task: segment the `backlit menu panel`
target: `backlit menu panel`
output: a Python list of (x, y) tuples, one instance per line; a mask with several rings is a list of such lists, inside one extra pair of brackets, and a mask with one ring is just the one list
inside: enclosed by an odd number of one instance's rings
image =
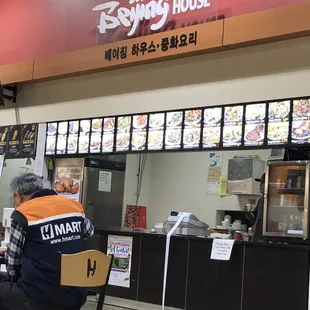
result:
[(58, 124), (55, 122), (53, 123), (48, 123), (47, 125), (47, 129), (46, 148), (46, 155), (54, 155), (56, 150), (56, 137)]
[(148, 119), (148, 115), (147, 114), (143, 114), (141, 115), (137, 115), (133, 116), (132, 130), (131, 145), (131, 150), (134, 151), (141, 151), (146, 149), (147, 128)]
[(22, 131), (22, 136), (21, 155), (24, 157), (32, 157), (35, 155), (36, 149), (37, 129), (37, 124), (28, 124), (23, 126)]
[(266, 103), (261, 103), (259, 104), (252, 104), (246, 105), (245, 120), (245, 124), (244, 145), (247, 146), (264, 146), (265, 132), (266, 107)]
[(164, 149), (163, 148), (164, 131), (165, 113), (156, 113), (154, 114), (150, 114), (149, 117), (149, 124), (148, 141), (147, 146), (148, 150), (152, 150), (156, 151)]
[(199, 148), (200, 144), (201, 130), (201, 128), (202, 110), (198, 109), (196, 110), (186, 110), (184, 114), (184, 121), (183, 142), (183, 147), (186, 149), (192, 149)]
[(4, 127), (0, 127), (0, 155), (2, 155), (6, 153), (7, 151), (7, 145), (8, 135), (9, 127), (7, 126), (2, 126)]
[(224, 112), (224, 117), (223, 140), (223, 146), (226, 147), (236, 147), (241, 146), (242, 135), (243, 115), (244, 111), (243, 113), (244, 108), (242, 104), (237, 106), (231, 106), (225, 107)]
[(62, 122), (58, 123), (58, 128), (57, 143), (56, 152), (59, 156), (60, 155), (66, 154), (67, 141), (68, 129), (68, 122), (66, 121), (67, 122)]
[(104, 118), (103, 123), (102, 143), (102, 152), (105, 153), (109, 153), (113, 152), (114, 144), (115, 124), (115, 117), (107, 117), (109, 118)]
[(100, 153), (101, 149), (101, 144), (102, 130), (102, 126), (103, 120), (100, 118), (96, 118), (98, 119), (92, 119), (91, 128), (90, 148), (90, 153)]
[(76, 154), (78, 149), (78, 139), (79, 125), (79, 121), (69, 121), (68, 134), (67, 150), (67, 154)]
[(310, 143), (310, 99), (303, 99), (299, 100), (294, 100), (293, 103), (293, 115), (292, 124), (291, 143), (296, 144), (306, 144)]
[(78, 153), (81, 154), (85, 154), (89, 152), (89, 147), (90, 137), (89, 137), (91, 125), (91, 120), (82, 120), (80, 121), (79, 138)]
[(11, 158), (18, 157), (20, 156), (21, 146), (22, 128), (20, 125), (16, 125), (14, 126), (10, 126), (9, 130), (8, 143), (8, 148), (7, 153), (6, 155)]
[(181, 147), (182, 125), (183, 127), (183, 112), (181, 111), (178, 111), (174, 112), (168, 112), (166, 115), (166, 123), (165, 144), (165, 149), (180, 149)]
[(208, 108), (204, 109), (203, 116), (204, 120), (203, 121), (203, 148), (215, 148), (220, 146), (221, 134), (222, 112), (222, 108), (218, 107), (219, 108)]
[(268, 145), (284, 145), (288, 143), (289, 129), (289, 121), (290, 105), (290, 101), (283, 101), (281, 102), (270, 102), (268, 110), (268, 122), (267, 137), (267, 141)]
[(116, 151), (119, 152), (124, 151), (128, 151), (130, 147), (130, 133), (132, 117), (130, 116), (123, 116), (117, 118), (117, 127), (116, 146)]

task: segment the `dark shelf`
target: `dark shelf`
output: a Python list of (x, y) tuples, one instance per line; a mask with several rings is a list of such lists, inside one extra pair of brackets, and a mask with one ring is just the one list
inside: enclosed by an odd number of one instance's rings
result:
[(304, 195), (305, 193), (305, 188), (284, 188), (282, 189), (277, 189), (277, 193), (279, 194), (283, 194), (286, 195), (284, 194), (300, 195)]

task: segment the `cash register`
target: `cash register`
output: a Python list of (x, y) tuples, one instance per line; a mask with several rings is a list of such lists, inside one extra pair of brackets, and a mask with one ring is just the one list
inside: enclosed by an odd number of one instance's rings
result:
[(191, 213), (183, 212), (172, 211), (170, 215), (164, 225), (165, 230), (167, 234), (177, 222), (181, 216), (184, 216), (182, 221), (176, 229), (174, 233), (172, 234), (176, 235), (180, 235), (203, 236), (208, 236), (210, 233), (208, 229), (209, 225), (201, 221), (195, 216)]

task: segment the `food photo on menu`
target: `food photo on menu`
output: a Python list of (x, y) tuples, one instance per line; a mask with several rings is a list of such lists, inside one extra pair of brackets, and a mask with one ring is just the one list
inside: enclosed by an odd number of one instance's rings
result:
[(77, 153), (78, 145), (78, 137), (79, 125), (79, 121), (70, 121), (69, 124), (68, 135), (67, 150), (67, 154), (75, 154)]
[(57, 128), (58, 124), (56, 122), (54, 123), (48, 123), (47, 126), (47, 132), (46, 143), (46, 147), (45, 154), (48, 155), (54, 155), (56, 150), (56, 138)]
[(92, 120), (91, 129), (90, 149), (90, 153), (100, 153), (101, 149), (101, 145), (102, 127), (102, 119), (100, 118), (98, 119), (94, 119)]
[(218, 147), (220, 146), (221, 134), (222, 111), (222, 108), (205, 108), (203, 114), (203, 119), (204, 117), (203, 124), (203, 147), (206, 148), (211, 148)]
[(265, 134), (265, 129), (266, 107), (266, 103), (260, 104), (252, 104), (246, 105), (245, 124), (244, 146), (260, 146), (264, 144)]
[(131, 120), (131, 116), (124, 116), (122, 117), (118, 117), (117, 120), (117, 126), (116, 145), (116, 151), (128, 151), (130, 146), (130, 138)]
[(22, 133), (22, 127), (19, 125), (14, 125), (16, 126), (11, 126), (9, 130), (8, 143), (8, 150), (6, 155), (10, 157), (18, 157), (20, 154), (21, 141)]
[(61, 122), (59, 123), (58, 124), (58, 130), (57, 141), (57, 145), (56, 150), (57, 154), (66, 154), (67, 141), (68, 127), (68, 122)]
[(5, 154), (7, 150), (7, 144), (8, 134), (9, 128), (5, 126), (4, 127), (0, 127), (0, 155)]
[(89, 142), (90, 138), (89, 138), (91, 122), (90, 120), (81, 120), (80, 122), (79, 141), (78, 153), (83, 154), (88, 153), (89, 151)]
[(149, 127), (148, 138), (148, 142), (147, 146), (148, 150), (162, 150), (163, 148), (164, 131), (165, 115), (164, 113), (156, 113), (154, 114), (150, 114), (149, 119)]
[(107, 117), (109, 118), (104, 118), (103, 123), (102, 144), (102, 152), (105, 153), (109, 153), (113, 152), (114, 144), (115, 123), (115, 117)]
[(22, 140), (22, 155), (25, 156), (32, 156), (35, 154), (35, 150), (37, 131), (37, 126), (38, 125), (34, 124), (23, 125)]
[(73, 200), (79, 200), (79, 197), (81, 185), (80, 183), (81, 181), (81, 177), (82, 169), (79, 167), (57, 167), (56, 170), (56, 174), (55, 178), (54, 187), (55, 191), (59, 194), (67, 197)]
[(290, 101), (285, 101), (281, 102), (269, 102), (268, 114), (267, 141), (268, 145), (283, 145), (288, 143), (289, 129), (289, 121), (290, 105)]
[(196, 109), (198, 110), (189, 110), (185, 111), (184, 116), (184, 125), (183, 140), (183, 144), (184, 148), (197, 148), (200, 146), (201, 126), (202, 110)]
[(166, 115), (166, 125), (165, 144), (165, 148), (168, 149), (177, 149), (181, 147), (182, 126), (183, 124), (183, 112), (181, 111), (177, 111), (175, 112), (168, 112)]
[(239, 146), (241, 145), (242, 137), (242, 133), (243, 113), (244, 107), (242, 106), (229, 106), (224, 108), (224, 117), (223, 140), (223, 146), (226, 147), (230, 147)]
[(147, 128), (148, 116), (149, 115), (146, 114), (142, 115), (137, 115), (133, 116), (132, 134), (131, 141), (131, 150), (135, 151), (144, 150), (145, 150), (146, 146)]
[(308, 99), (301, 99), (299, 100), (294, 100), (293, 103), (293, 116), (292, 125), (291, 142), (294, 144), (306, 144), (310, 143), (310, 100)]

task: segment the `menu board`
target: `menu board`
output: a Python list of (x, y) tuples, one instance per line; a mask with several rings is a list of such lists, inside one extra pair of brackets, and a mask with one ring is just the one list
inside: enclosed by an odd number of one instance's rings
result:
[(225, 107), (224, 112), (224, 117), (223, 140), (223, 146), (226, 147), (232, 147), (241, 146), (242, 136), (243, 113), (244, 108), (242, 104), (238, 106), (231, 106)]
[(59, 122), (58, 125), (57, 145), (56, 148), (56, 154), (61, 155), (66, 154), (67, 141), (68, 131), (68, 122), (66, 121), (64, 122)]
[(103, 119), (99, 118), (95, 119), (93, 119), (91, 125), (91, 129), (90, 148), (90, 153), (100, 153), (101, 149), (101, 143), (102, 131), (102, 127)]
[(263, 146), (265, 137), (265, 129), (266, 107), (266, 103), (260, 103), (258, 104), (252, 104), (246, 105), (245, 119), (245, 123), (244, 146)]
[(294, 100), (293, 103), (293, 113), (292, 126), (291, 139), (291, 143), (296, 144), (306, 144), (310, 143), (310, 99), (302, 99), (300, 100)]
[(29, 125), (24, 125), (22, 131), (22, 138), (21, 155), (23, 156), (30, 157), (35, 155), (36, 149), (37, 129), (37, 124), (27, 124)]
[(141, 115), (137, 115), (133, 116), (132, 129), (131, 146), (131, 150), (134, 151), (138, 151), (145, 150), (146, 146), (147, 130), (148, 116), (147, 114), (143, 114)]
[(289, 121), (290, 105), (290, 101), (285, 101), (281, 102), (270, 102), (268, 110), (268, 118), (267, 141), (268, 145), (283, 145), (288, 143), (289, 129)]
[(89, 152), (89, 137), (91, 124), (91, 120), (81, 120), (80, 123), (79, 142), (78, 149), (78, 153), (80, 154), (84, 154)]
[(0, 155), (2, 155), (6, 153), (7, 151), (7, 145), (8, 135), (9, 127), (7, 126), (2, 126), (4, 127), (0, 127)]
[(10, 126), (8, 134), (8, 147), (7, 154), (5, 154), (9, 157), (18, 157), (20, 156), (21, 144), (22, 128), (20, 125), (16, 125), (14, 126)]
[(105, 153), (109, 153), (113, 152), (114, 144), (115, 124), (115, 117), (110, 117), (108, 118), (104, 118), (103, 123), (102, 143), (102, 152)]
[(68, 135), (67, 150), (67, 154), (76, 154), (78, 149), (78, 139), (79, 125), (79, 121), (70, 121), (68, 126)]
[(201, 129), (202, 109), (197, 109), (199, 110), (186, 110), (184, 114), (184, 119), (183, 140), (183, 147), (186, 149), (190, 149), (199, 148), (200, 145)]
[(181, 111), (178, 111), (174, 112), (168, 112), (166, 115), (166, 123), (165, 144), (165, 149), (180, 149), (181, 147), (182, 125), (183, 127), (183, 112)]
[(156, 113), (154, 114), (150, 114), (149, 117), (149, 124), (148, 141), (147, 146), (148, 150), (163, 150), (164, 131), (165, 113)]
[(116, 146), (116, 151), (118, 152), (123, 151), (127, 151), (129, 150), (130, 142), (130, 135), (131, 123), (132, 119), (131, 116), (123, 116), (117, 118), (117, 127)]
[(204, 117), (203, 124), (203, 148), (215, 148), (220, 146), (221, 135), (222, 113), (222, 108), (218, 107), (219, 108), (208, 108), (204, 109), (203, 116)]
[(56, 137), (58, 124), (55, 122), (53, 123), (48, 123), (47, 125), (47, 129), (46, 148), (46, 155), (53, 155), (55, 154), (56, 146)]

